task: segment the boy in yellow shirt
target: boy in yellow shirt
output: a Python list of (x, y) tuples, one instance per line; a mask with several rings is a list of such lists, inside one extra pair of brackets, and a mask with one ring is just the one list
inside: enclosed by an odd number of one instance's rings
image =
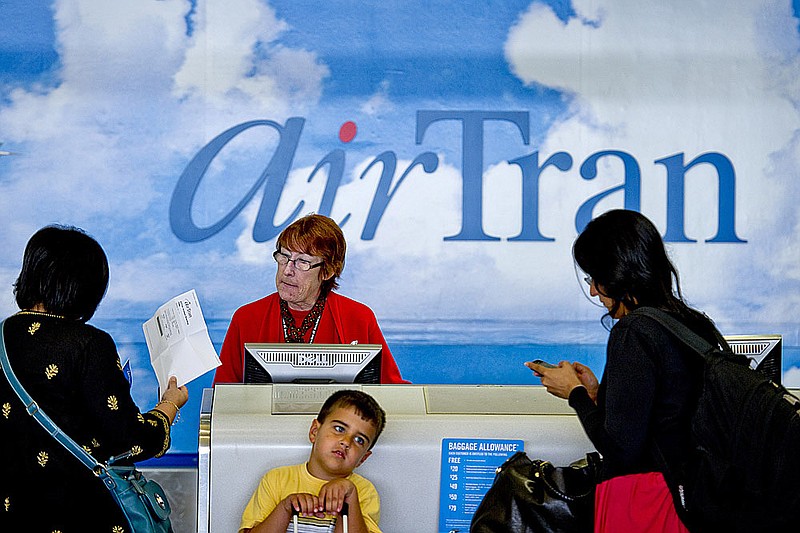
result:
[(379, 533), (380, 503), (378, 494), (371, 482), (352, 471), (368, 458), (385, 425), (385, 412), (371, 396), (358, 390), (340, 390), (331, 395), (324, 404), (309, 430), (309, 438), (312, 448), (309, 460), (303, 464), (274, 468), (264, 475), (243, 513), (239, 533), (290, 533), (293, 513), (298, 513), (298, 531), (310, 533), (339, 533), (343, 531), (343, 524), (337, 519), (345, 503), (348, 507), (348, 533)]

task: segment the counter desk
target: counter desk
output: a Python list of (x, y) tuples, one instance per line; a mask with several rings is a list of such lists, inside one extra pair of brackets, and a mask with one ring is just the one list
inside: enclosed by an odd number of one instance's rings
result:
[(439, 522), (442, 439), (509, 439), (524, 441), (524, 449), (531, 457), (547, 459), (556, 464), (568, 464), (593, 449), (568, 403), (552, 396), (541, 386), (470, 385), (297, 385), (293, 384), (222, 385), (204, 391), (200, 424), (198, 484), (198, 533), (229, 533), (237, 531), (242, 512), (263, 474), (273, 467), (307, 461), (310, 451), (307, 431), (324, 400), (336, 389), (357, 388), (373, 396), (387, 413), (386, 427), (367, 461), (355, 471), (375, 484), (381, 498), (381, 528), (385, 533), (406, 532), (437, 532)]

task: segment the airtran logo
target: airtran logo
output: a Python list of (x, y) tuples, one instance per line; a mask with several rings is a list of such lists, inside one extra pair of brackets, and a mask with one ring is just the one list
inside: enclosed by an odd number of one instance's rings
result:
[[(319, 206), (304, 206), (302, 200), (285, 220), (275, 223), (276, 212), (282, 192), (287, 182), (305, 123), (305, 118), (291, 117), (283, 125), (270, 120), (254, 120), (237, 125), (220, 134), (198, 152), (184, 170), (174, 190), (170, 207), (170, 223), (175, 236), (187, 242), (197, 242), (211, 237), (227, 226), (263, 187), (264, 194), (253, 229), (253, 240), (263, 242), (272, 239), (303, 212), (313, 211), (330, 216), (345, 171), (346, 155), (343, 149), (332, 150), (319, 161), (308, 177), (310, 183), (322, 169), (327, 168), (327, 179)], [(444, 241), (498, 241), (502, 237), (487, 234), (483, 226), (483, 162), (485, 126), (488, 122), (500, 121), (515, 125), (525, 146), (530, 142), (529, 113), (518, 111), (422, 111), (417, 111), (415, 144), (435, 143), (435, 139), (425, 138), (428, 127), (437, 122), (452, 121), (460, 123), (462, 135), (462, 188), (461, 227), (458, 234), (443, 236)], [(191, 218), (192, 202), (208, 168), (227, 143), (246, 130), (259, 127), (270, 128), (277, 132), (279, 139), (267, 166), (253, 186), (227, 214), (209, 226), (199, 228)], [(693, 168), (702, 165), (713, 167), (718, 179), (717, 206), (707, 206), (708, 213), (717, 213), (717, 232), (704, 241), (719, 243), (744, 243), (735, 230), (735, 171), (732, 163), (723, 153), (706, 152), (686, 161), (685, 153), (677, 153), (652, 161), (666, 170), (666, 228), (664, 239), (669, 242), (696, 242), (685, 234), (685, 183)], [(542, 172), (550, 167), (565, 173), (577, 165), (572, 155), (563, 151), (556, 152), (541, 162), (539, 151), (534, 151), (507, 162), (520, 168), (522, 182), (521, 229), (519, 234), (503, 237), (510, 241), (547, 242), (556, 240), (539, 230), (539, 183)], [(425, 151), (416, 156), (406, 168), (399, 169), (396, 153), (388, 149), (377, 155), (361, 174), (361, 179), (376, 166), (380, 168), (380, 175), (361, 234), (361, 240), (372, 240), (393, 197), (411, 171), (418, 167), (430, 174), (438, 169), (439, 161), (435, 152)], [(578, 232), (591, 220), (595, 206), (603, 199), (615, 193), (622, 194), (625, 209), (640, 210), (642, 188), (640, 166), (634, 155), (618, 150), (602, 150), (589, 155), (578, 167), (578, 173), (584, 181), (597, 178), (599, 161), (613, 157), (621, 162), (624, 170), (618, 185), (598, 193), (583, 202), (575, 214), (575, 227)], [(349, 121), (341, 127), (339, 138), (345, 144), (356, 136), (356, 125)], [(343, 227), (350, 218), (348, 214), (339, 222)]]

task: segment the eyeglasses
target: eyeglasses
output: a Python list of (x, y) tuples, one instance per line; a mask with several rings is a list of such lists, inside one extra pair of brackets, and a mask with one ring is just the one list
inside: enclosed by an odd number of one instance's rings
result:
[(584, 277), (584, 281), (591, 287), (594, 282), (594, 281), (592, 277), (587, 275), (587, 276)]
[(307, 260), (301, 258), (291, 259), (290, 256), (278, 250), (277, 250), (272, 254), (274, 259), (279, 266), (284, 266), (291, 262), (293, 263), (295, 268), (305, 272), (323, 265), (324, 261), (314, 264)]

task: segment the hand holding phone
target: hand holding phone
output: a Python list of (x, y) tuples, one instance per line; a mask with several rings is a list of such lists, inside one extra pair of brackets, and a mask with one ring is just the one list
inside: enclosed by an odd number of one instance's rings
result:
[(548, 368), (557, 368), (558, 366), (540, 359), (535, 359), (537, 360), (532, 361), (532, 363)]

